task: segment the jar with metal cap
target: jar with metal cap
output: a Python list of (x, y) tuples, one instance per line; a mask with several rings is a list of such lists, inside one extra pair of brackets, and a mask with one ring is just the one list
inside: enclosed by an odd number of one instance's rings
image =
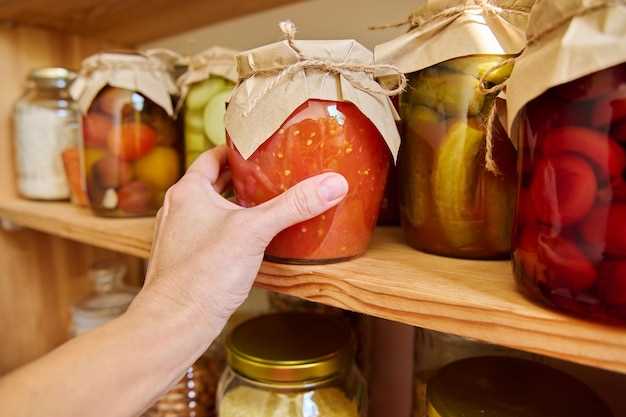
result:
[(429, 406), (425, 417), (610, 417), (614, 416), (605, 403), (586, 385), (569, 375), (545, 365), (523, 359), (500, 357), (478, 357), (455, 362), (441, 369), (429, 383), (427, 393)]
[(77, 145), (79, 137), (79, 114), (76, 106), (69, 95), (68, 88), (77, 74), (65, 68), (49, 67), (35, 69), (29, 74), (25, 91), (16, 104), (14, 114), (14, 134), (18, 192), (25, 198), (48, 200), (60, 200), (69, 198), (70, 192), (63, 165), (62, 152)]
[(366, 392), (364, 380), (354, 365), (354, 341), (349, 325), (341, 320), (323, 315), (300, 313), (266, 315), (250, 320), (236, 327), (229, 336), (226, 343), (228, 367), (223, 374), (218, 389), (218, 416), (225, 417), (247, 416), (252, 417), (296, 417), (305, 416), (344, 417), (362, 417), (366, 415)]
[(88, 272), (88, 276), (93, 286), (93, 292), (74, 306), (72, 314), (72, 334), (76, 336), (100, 326), (124, 313), (136, 294), (138, 290), (124, 284), (123, 279), (127, 271), (126, 266), (120, 262), (106, 260), (95, 263)]

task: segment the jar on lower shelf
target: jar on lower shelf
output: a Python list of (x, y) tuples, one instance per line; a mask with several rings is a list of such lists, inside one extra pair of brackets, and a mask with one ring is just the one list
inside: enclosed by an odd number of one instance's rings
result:
[(460, 360), (444, 367), (429, 381), (427, 391), (427, 409), (424, 417), (591, 417), (613, 417), (612, 413), (607, 406), (589, 387), (567, 374), (540, 363), (517, 358), (488, 356)]
[(211, 417), (215, 416), (215, 398), (217, 383), (220, 371), (215, 362), (211, 360), (210, 356), (205, 355), (188, 368), (182, 379), (169, 391), (156, 402), (142, 417)]
[(341, 320), (315, 314), (298, 313), (294, 314), (277, 314), (262, 316), (248, 321), (236, 327), (227, 339), (227, 358), (228, 366), (222, 376), (218, 390), (218, 416), (223, 417), (296, 417), (312, 415), (327, 417), (362, 417), (366, 415), (366, 395), (365, 382), (353, 363), (353, 340), (349, 326)]

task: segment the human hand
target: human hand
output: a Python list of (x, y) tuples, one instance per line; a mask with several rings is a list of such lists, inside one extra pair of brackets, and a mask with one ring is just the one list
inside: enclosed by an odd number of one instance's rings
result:
[(305, 180), (274, 199), (254, 208), (243, 208), (226, 200), (219, 194), (229, 181), (229, 172), (222, 172), (226, 162), (226, 148), (222, 146), (211, 150), (200, 156), (180, 181), (167, 191), (164, 204), (158, 215), (150, 263), (144, 287), (131, 308), (145, 308), (167, 314), (187, 311), (209, 320), (217, 321), (218, 333), (232, 313), (246, 299), (260, 267), (265, 249), (274, 236), (287, 227), (314, 217), (338, 204), (348, 192), (348, 183), (340, 174), (326, 173)]

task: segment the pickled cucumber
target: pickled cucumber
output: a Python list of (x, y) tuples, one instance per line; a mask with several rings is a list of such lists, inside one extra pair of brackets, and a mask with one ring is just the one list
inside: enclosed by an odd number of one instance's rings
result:
[(438, 146), (446, 130), (445, 124), (438, 113), (430, 108), (422, 105), (410, 106), (403, 111), (402, 118), (404, 121), (407, 135), (415, 135), (427, 141), (430, 145), (434, 147)]
[(485, 232), (485, 237), (490, 248), (499, 253), (506, 253), (510, 251), (511, 247), (511, 238), (514, 207), (515, 200), (513, 191), (514, 187), (505, 176), (496, 176), (485, 170), (482, 172), (481, 181), (484, 192), (485, 218), (487, 219), (487, 226)]
[[(488, 71), (505, 61), (508, 58), (504, 56), (470, 56), (450, 60), (441, 64), (442, 67), (452, 71), (470, 75), (480, 80)], [(513, 61), (490, 73), (485, 79), (486, 83), (499, 84), (509, 78), (513, 69)]]
[(205, 150), (210, 147), (210, 145), (201, 131), (200, 132), (190, 129), (185, 129), (185, 150), (188, 152), (192, 151), (195, 152), (201, 152)]
[(211, 98), (211, 99), (204, 109), (204, 131), (210, 142), (216, 145), (221, 145), (225, 143), (226, 138), (224, 124), (225, 104), (231, 93), (233, 87), (227, 87)]
[(190, 110), (200, 110), (208, 103), (211, 98), (223, 89), (226, 85), (226, 81), (221, 78), (213, 77), (192, 86), (187, 95), (185, 102), (186, 108)]
[(431, 208), (430, 203), (432, 194), (430, 176), (432, 169), (433, 152), (429, 145), (422, 139), (412, 134), (408, 134), (404, 139), (400, 153), (399, 167), (401, 175), (405, 182), (401, 188), (400, 203), (401, 210), (413, 227), (422, 227), (426, 222), (431, 221)]
[(484, 224), (479, 213), (476, 213), (475, 205), (478, 177), (481, 167), (481, 160), (480, 156), (484, 141), (484, 132), (473, 127), (464, 122), (455, 122), (450, 128), (437, 155), (434, 165), (432, 189), (435, 208), (446, 239), (451, 247), (458, 249), (476, 247), (484, 231)]
[(422, 71), (417, 74), (414, 82), (409, 84), (414, 86), (414, 88), (409, 88), (410, 99), (413, 104), (419, 104), (427, 106), (441, 113), (449, 116), (460, 115), (468, 115), (472, 116), (478, 114), (482, 109), (485, 96), (478, 90), (478, 80), (471, 75), (441, 71), (437, 71), (431, 68)]
[(186, 130), (191, 129), (202, 133), (204, 126), (204, 122), (203, 115), (202, 111), (186, 111), (184, 117), (184, 124)]

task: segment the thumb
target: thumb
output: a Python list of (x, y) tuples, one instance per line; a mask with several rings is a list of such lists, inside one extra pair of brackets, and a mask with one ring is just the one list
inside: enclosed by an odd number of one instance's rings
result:
[(261, 236), (269, 242), (275, 235), (290, 226), (310, 219), (321, 214), (336, 205), (344, 198), (348, 191), (348, 183), (342, 175), (335, 173), (325, 173), (302, 181), (291, 188), (284, 193), (267, 202), (252, 209), (256, 219), (261, 220), (256, 223), (262, 229), (258, 231)]

